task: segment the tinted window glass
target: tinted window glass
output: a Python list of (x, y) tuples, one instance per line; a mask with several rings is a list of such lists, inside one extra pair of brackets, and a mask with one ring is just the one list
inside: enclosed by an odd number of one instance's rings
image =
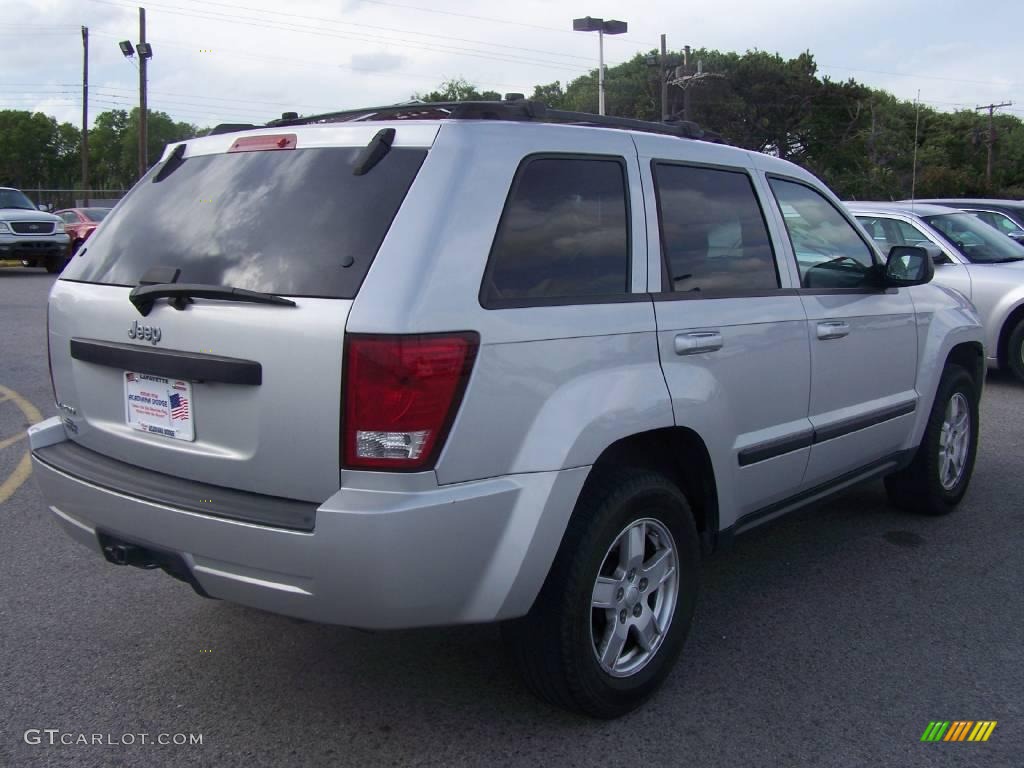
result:
[(875, 264), (872, 251), (855, 229), (823, 195), (802, 184), (771, 178), (770, 184), (780, 206), (798, 263), (802, 288), (857, 288), (869, 283), (869, 269)]
[(0, 189), (0, 209), (20, 209), (35, 210), (36, 208), (29, 199), (24, 194), (17, 190), (11, 189)]
[(91, 221), (98, 222), (103, 220), (109, 212), (110, 208), (87, 208), (83, 210), (86, 217)]
[(628, 290), (629, 250), (624, 165), (616, 160), (561, 158), (537, 158), (526, 162), (519, 172), (500, 222), (492, 250), (484, 290), (485, 304), (536, 299), (569, 298), (622, 294)]
[(745, 173), (713, 169), (662, 164), (656, 164), (655, 172), (663, 252), (672, 292), (697, 292), (704, 297), (746, 291), (762, 291), (779, 288), (779, 282), (770, 238), (750, 179)]
[[(362, 147), (230, 153), (187, 158), (157, 182), (152, 171), (124, 198), (116, 214), (90, 238), (84, 256), (72, 260), (61, 279), (132, 286), (153, 266), (181, 268), (178, 282), (224, 285), (287, 295), (353, 298), (425, 156), (426, 149), (394, 148), (364, 176), (353, 176), (352, 165)], [(351, 267), (342, 266), (348, 256), (355, 260)]]
[(1024, 234), (1024, 231), (1011, 219), (1005, 214), (996, 212), (982, 211), (973, 211), (973, 215), (991, 226), (995, 227), (1005, 234), (1010, 235), (1019, 235)]
[(968, 213), (953, 213), (922, 217), (936, 231), (970, 261), (978, 263), (994, 263), (1016, 261), (1024, 258), (1024, 247)]
[(858, 215), (857, 219), (865, 228), (882, 251), (887, 254), (891, 247), (899, 245), (917, 246), (923, 244), (930, 244), (931, 242), (926, 236), (912, 225), (897, 219), (881, 216)]

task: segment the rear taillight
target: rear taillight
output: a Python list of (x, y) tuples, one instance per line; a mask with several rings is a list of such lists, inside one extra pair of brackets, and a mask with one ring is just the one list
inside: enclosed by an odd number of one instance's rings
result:
[(346, 337), (341, 453), (345, 467), (399, 470), (424, 470), (432, 467), (443, 445), (462, 398), (480, 340), (475, 332), (398, 336), (352, 334)]

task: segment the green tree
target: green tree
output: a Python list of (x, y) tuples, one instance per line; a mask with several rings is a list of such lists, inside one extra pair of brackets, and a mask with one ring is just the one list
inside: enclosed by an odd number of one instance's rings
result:
[[(129, 112), (122, 110), (114, 110), (102, 113), (97, 116), (94, 128), (90, 132), (90, 161), (92, 185), (107, 188), (128, 188), (138, 179), (138, 129), (140, 112), (137, 108)], [(147, 130), (148, 157), (150, 166), (158, 162), (167, 144), (183, 140), (197, 135), (196, 127), (187, 123), (173, 121), (167, 113), (150, 111), (148, 115)]]
[(80, 134), (76, 128), (68, 123), (58, 124), (54, 118), (44, 114), (18, 110), (0, 110), (0, 184), (18, 186), (26, 188), (72, 186), (77, 178), (78, 172)]
[(492, 101), (501, 99), (501, 95), (494, 91), (478, 91), (476, 87), (465, 80), (460, 78), (454, 78), (442, 83), (437, 90), (424, 94), (413, 94), (412, 98), (427, 102), (478, 101)]

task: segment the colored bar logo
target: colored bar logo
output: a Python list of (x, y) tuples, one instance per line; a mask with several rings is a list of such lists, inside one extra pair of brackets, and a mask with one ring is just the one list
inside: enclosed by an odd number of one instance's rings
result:
[(954, 741), (958, 742), (967, 741), (977, 742), (988, 741), (998, 721), (931, 721), (920, 738), (921, 742)]

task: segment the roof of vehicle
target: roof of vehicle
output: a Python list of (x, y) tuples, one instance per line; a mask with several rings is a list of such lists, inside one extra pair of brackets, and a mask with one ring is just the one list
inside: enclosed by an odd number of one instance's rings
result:
[(90, 210), (112, 210), (112, 206), (81, 206), (79, 207), (74, 207), (64, 208), (54, 211), (55, 214), (72, 211), (77, 212), (82, 212)]
[(903, 202), (875, 201), (844, 201), (844, 205), (853, 212), (896, 212), (920, 216), (949, 214), (955, 210), (948, 206), (918, 202), (910, 203), (909, 201)]
[(999, 207), (1006, 207), (1018, 209), (1024, 209), (1024, 201), (1007, 199), (965, 198), (937, 198), (933, 199), (922, 199), (917, 202), (923, 202), (956, 207), (958, 205), (979, 205)]
[[(394, 147), (432, 147), (440, 128), (446, 125), (472, 129), (477, 126), (544, 133), (551, 131), (604, 130), (611, 128), (648, 139), (675, 142), (680, 140), (675, 134), (585, 123), (566, 124), (543, 121), (505, 121), (482, 119), (419, 118), (415, 119), (394, 118), (385, 120), (300, 123), (286, 126), (273, 125), (240, 127), (167, 145), (161, 160), (165, 160), (181, 144), (189, 146), (185, 156), (190, 156), (226, 152), (238, 141), (254, 136), (290, 133), (300, 137), (297, 143), (300, 148), (365, 145), (381, 131), (395, 128), (396, 132), (389, 142)], [(720, 156), (736, 156), (736, 165), (747, 167), (751, 165), (750, 153), (746, 150), (715, 142), (697, 141), (700, 145), (717, 150)], [(793, 164), (763, 155), (766, 160), (775, 160), (781, 165), (789, 166)]]
[(396, 147), (431, 147), (444, 125), (475, 130), (476, 126), (501, 127), (524, 132), (615, 130), (631, 134), (651, 152), (662, 142), (683, 142), (702, 147), (707, 161), (763, 170), (808, 180), (814, 178), (801, 168), (786, 160), (722, 143), (718, 134), (704, 130), (694, 123), (683, 121), (663, 123), (550, 109), (537, 101), (512, 101), (508, 102), (473, 102), (419, 103), (370, 108), (298, 118), (292, 112), (263, 126), (231, 123), (218, 126), (207, 135), (167, 146), (161, 159), (165, 160), (183, 144), (188, 144), (184, 157), (227, 152), (238, 140), (252, 136), (280, 134), (283, 130), (299, 135), (299, 147), (317, 147), (365, 145), (383, 131), (397, 129), (387, 142)]
[[(303, 117), (287, 112), (281, 119), (268, 122), (267, 127), (279, 127), (325, 123), (406, 120), (494, 120), (514, 122), (540, 122), (611, 128), (669, 135), (685, 138), (721, 142), (721, 138), (717, 133), (705, 130), (694, 122), (682, 120), (655, 122), (622, 117), (552, 109), (542, 102), (521, 99), (503, 101), (418, 102), (354, 109)], [(217, 133), (223, 126), (217, 126), (212, 132)]]

